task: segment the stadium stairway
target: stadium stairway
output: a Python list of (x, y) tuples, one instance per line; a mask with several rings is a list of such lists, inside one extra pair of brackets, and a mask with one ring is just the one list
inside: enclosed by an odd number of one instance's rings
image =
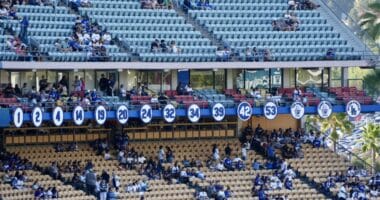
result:
[(224, 45), (222, 40), (218, 39), (209, 32), (200, 24), (189, 15), (185, 12), (183, 10), (179, 4), (174, 4), (174, 8), (178, 15), (184, 18), (185, 18), (186, 22), (191, 24), (194, 28), (202, 34), (202, 36), (206, 37), (207, 38), (211, 41), (213, 45), (217, 46), (219, 48), (224, 48)]
[(333, 26), (334, 27), (336, 32), (340, 33), (340, 34), (353, 48), (357, 51), (367, 51), (366, 46), (346, 25), (341, 21), (337, 18), (337, 17), (329, 7), (327, 7), (326, 2), (325, 0), (314, 0), (321, 6), (319, 9), (320, 14), (326, 19), (328, 20), (329, 24)]

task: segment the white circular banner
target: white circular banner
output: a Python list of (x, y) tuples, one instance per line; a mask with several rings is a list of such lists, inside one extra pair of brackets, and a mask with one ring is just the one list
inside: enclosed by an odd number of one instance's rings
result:
[(104, 106), (100, 105), (96, 107), (95, 112), (95, 118), (96, 122), (100, 125), (102, 125), (106, 122), (107, 116), (107, 112)]
[(175, 107), (171, 104), (167, 104), (162, 111), (163, 113), (162, 112), (163, 117), (166, 122), (170, 123), (174, 122), (174, 121), (176, 117), (176, 111)]
[(275, 119), (278, 113), (277, 106), (275, 103), (271, 102), (267, 102), (264, 106), (263, 109), (264, 115), (267, 119), (271, 120)]
[(63, 117), (63, 109), (60, 107), (58, 106), (54, 108), (52, 115), (53, 122), (55, 126), (61, 126), (64, 120)]
[(84, 109), (80, 106), (76, 106), (73, 111), (72, 115), (74, 123), (79, 126), (83, 124), (84, 120)]
[(354, 117), (352, 118), (359, 116), (361, 112), (361, 104), (356, 100), (352, 100), (348, 102), (346, 106), (346, 112), (349, 117)]
[(298, 101), (294, 102), (293, 102), (290, 108), (291, 114), (295, 119), (300, 119), (304, 116), (305, 112), (305, 108), (302, 102)]
[(140, 110), (140, 118), (142, 121), (142, 122), (146, 123), (150, 123), (152, 119), (152, 109), (150, 105), (146, 104), (142, 106)]
[(129, 116), (129, 114), (128, 109), (126, 105), (120, 105), (117, 110), (116, 113), (117, 120), (118, 120), (120, 124), (126, 124), (128, 120)]
[(201, 116), (200, 111), (200, 107), (196, 104), (192, 104), (188, 107), (187, 111), (187, 115), (189, 120), (194, 123), (199, 121)]
[(22, 109), (19, 107), (18, 107), (14, 110), (13, 115), (13, 125), (14, 123), (15, 127), (20, 128), (22, 126), (23, 122), (23, 114), (24, 114)]
[(237, 111), (238, 118), (243, 121), (247, 121), (251, 118), (252, 114), (252, 109), (251, 105), (247, 102), (243, 101), (245, 102), (241, 102), (238, 106)]
[(32, 121), (35, 127), (40, 127), (42, 123), (43, 119), (43, 113), (41, 108), (39, 107), (35, 107), (32, 112)]
[(216, 103), (212, 108), (212, 115), (215, 121), (222, 121), (225, 117), (225, 109), (224, 105), (220, 103)]
[(326, 101), (322, 101), (318, 104), (317, 111), (320, 117), (325, 119), (326, 118), (330, 117), (332, 113), (332, 106), (330, 102)]

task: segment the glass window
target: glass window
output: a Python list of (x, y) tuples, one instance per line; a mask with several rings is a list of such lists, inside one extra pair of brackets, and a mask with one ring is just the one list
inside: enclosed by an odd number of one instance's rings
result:
[(230, 69), (232, 70), (227, 70), (227, 77), (228, 77), (226, 81), (228, 84), (226, 85), (232, 85), (232, 89), (243, 88), (244, 86), (243, 74), (243, 70), (239, 69)]
[(324, 68), (323, 71), (323, 87), (325, 88), (329, 87), (329, 68)]
[(214, 72), (215, 74), (215, 89), (220, 92), (224, 90), (225, 88), (226, 81), (225, 78), (225, 70), (220, 69)]
[(322, 85), (322, 69), (298, 69), (297, 71), (297, 75), (296, 79), (297, 81), (297, 85), (301, 87), (321, 87)]
[(21, 86), (20, 72), (11, 72), (11, 82), (13, 87), (15, 87), (15, 86), (17, 83), (20, 88)]
[(193, 89), (212, 89), (213, 87), (213, 71), (211, 70), (191, 70), (190, 73), (190, 82)]
[(25, 71), (27, 72), (22, 72), (21, 75), (21, 82), (22, 82), (21, 86), (25, 83), (27, 84), (27, 88), (31, 89), (32, 86), (36, 86), (36, 83), (34, 79), (34, 72), (30, 71)]
[(85, 81), (85, 85), (87, 90), (91, 90), (95, 88), (95, 71), (91, 70), (86, 70), (85, 73), (85, 78), (84, 76)]
[(162, 72), (160, 71), (147, 71), (147, 80), (148, 88), (153, 91), (158, 92), (161, 90), (161, 86)]
[[(138, 83), (142, 83), (147, 84), (148, 88), (156, 93), (160, 92), (162, 90), (170, 90), (171, 86), (171, 81), (172, 77), (171, 76), (171, 72), (157, 71), (140, 71), (136, 72), (138, 73)], [(130, 74), (129, 72), (128, 75)]]
[(272, 69), (270, 70), (271, 74), (271, 87), (274, 88), (278, 88), (282, 87), (282, 70), (280, 69)]
[(265, 89), (269, 88), (269, 69), (261, 70), (247, 70), (245, 74), (245, 88), (248, 89), (252, 87), (255, 88), (265, 88)]
[(331, 78), (330, 83), (330, 87), (341, 87), (342, 85), (342, 68), (330, 68), (330, 74)]
[(169, 72), (163, 72), (162, 79), (162, 91), (169, 90), (171, 90), (172, 75), (171, 71), (167, 71)]
[(348, 86), (351, 87), (355, 87), (358, 89), (362, 90), (363, 88), (363, 79), (365, 76), (373, 71), (372, 69), (365, 69), (358, 67), (352, 67), (348, 68)]

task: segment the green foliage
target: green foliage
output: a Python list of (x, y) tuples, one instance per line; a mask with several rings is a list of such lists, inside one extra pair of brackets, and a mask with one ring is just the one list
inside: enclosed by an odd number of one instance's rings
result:
[(329, 118), (325, 119), (323, 119), (316, 115), (314, 116), (310, 116), (308, 119), (308, 123), (311, 123), (315, 125), (319, 125), (320, 127), (320, 131), (323, 132), (331, 131), (330, 137), (332, 141), (337, 142), (340, 138), (343, 135), (347, 133), (351, 133), (352, 127), (353, 129), (353, 124), (348, 120), (346, 114), (344, 113), (334, 113), (336, 114), (332, 114)]
[(377, 69), (372, 72), (374, 73), (367, 74), (363, 79), (365, 87), (365, 91), (366, 90), (368, 94), (376, 97), (380, 95), (380, 70), (378, 69)]
[(371, 152), (372, 156), (372, 166), (375, 167), (376, 165), (376, 153), (377, 155), (380, 151), (380, 126), (372, 123), (371, 123), (364, 127), (363, 129), (362, 138), (361, 140), (363, 143), (362, 149), (363, 153)]
[(359, 22), (360, 26), (366, 31), (367, 31), (372, 38), (376, 41), (380, 40), (380, 3), (379, 1), (375, 1), (377, 2), (371, 3), (368, 5), (368, 9), (360, 16), (361, 20)]
[(374, 152), (379, 152), (380, 148), (380, 126), (372, 123), (370, 123), (365, 127), (363, 128), (363, 132), (361, 141), (363, 142), (363, 146), (362, 148), (363, 152), (366, 152), (374, 150)]

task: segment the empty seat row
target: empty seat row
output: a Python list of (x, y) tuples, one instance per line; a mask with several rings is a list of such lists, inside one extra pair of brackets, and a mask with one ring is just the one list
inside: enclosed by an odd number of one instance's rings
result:
[[(253, 31), (257, 32), (268, 31), (272, 31), (273, 29), (271, 25), (250, 26), (243, 25), (237, 26), (228, 26), (222, 25), (224, 26), (217, 25), (213, 25), (206, 28), (211, 32), (217, 31), (224, 32), (234, 32), (238, 31), (240, 32)], [(297, 32), (313, 31), (314, 32), (329, 32), (333, 31), (333, 27), (332, 26), (320, 25), (302, 25)]]
[[(190, 53), (215, 53), (216, 51), (216, 47), (214, 46), (187, 46), (181, 48), (181, 53), (187, 54)], [(131, 46), (130, 48), (133, 52), (138, 53), (150, 53), (151, 51), (150, 47), (135, 46)]]
[[(282, 16), (283, 18), (284, 14), (285, 14), (283, 10), (277, 11), (271, 11), (270, 13), (267, 11), (256, 11), (252, 12), (251, 10), (247, 11), (243, 11), (237, 10), (231, 9), (233, 10), (219, 11), (212, 11), (194, 10), (189, 12), (192, 17), (244, 17), (250, 18), (265, 17), (271, 16), (275, 17)], [(314, 12), (313, 12), (300, 11), (295, 13), (297, 17), (299, 17), (302, 21), (302, 18), (307, 18), (311, 17), (315, 18), (316, 17), (320, 17), (320, 13)]]
[[(222, 20), (220, 18), (212, 17), (198, 17), (197, 19), (200, 23), (205, 25), (212, 24), (249, 24), (253, 25), (260, 24), (271, 24), (273, 17), (277, 17), (275, 16), (271, 16), (268, 13), (268, 17), (264, 18), (255, 18), (257, 19), (251, 18), (249, 19), (240, 17), (238, 18), (230, 18)], [(301, 24), (326, 24), (328, 20), (317, 18), (309, 18), (301, 20)], [(279, 17), (283, 17), (281, 16), (276, 16)]]
[(170, 17), (177, 16), (177, 15), (174, 10), (158, 10), (160, 11), (152, 10), (132, 9), (128, 9), (122, 8), (116, 7), (118, 8), (81, 8), (80, 11), (81, 14), (94, 15), (105, 15), (122, 16), (129, 17), (129, 16), (150, 17)]
[[(189, 39), (180, 38), (182, 39), (179, 39), (175, 40), (176, 44), (181, 48), (183, 48), (183, 46), (196, 46), (194, 45), (201, 46), (210, 46), (211, 44), (211, 43), (208, 39), (202, 38), (200, 38), (196, 40), (188, 38)], [(132, 46), (143, 46), (148, 47), (155, 38), (124, 38), (122, 39), (126, 41)], [(173, 39), (169, 36), (165, 36), (167, 37), (162, 37), (159, 39), (165, 39), (163, 40), (169, 41)]]
[(207, 54), (203, 53), (199, 54), (168, 54), (164, 53), (160, 54), (148, 53), (141, 53), (140, 56), (141, 61), (148, 62), (208, 62), (215, 61), (216, 59), (216, 55), (214, 54)]
[(67, 14), (69, 13), (67, 8), (65, 7), (61, 7), (59, 6), (54, 9), (53, 8), (52, 6), (42, 6), (24, 5), (16, 5), (17, 12), (34, 13), (45, 13), (62, 14)]

